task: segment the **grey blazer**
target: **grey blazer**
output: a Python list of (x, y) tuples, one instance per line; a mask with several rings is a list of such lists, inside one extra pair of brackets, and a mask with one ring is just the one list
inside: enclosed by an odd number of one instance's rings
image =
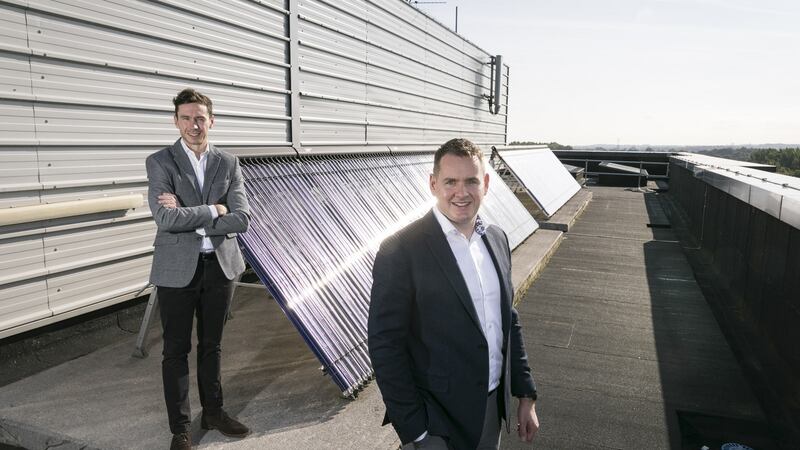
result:
[[(375, 259), (368, 322), (368, 347), (377, 382), (386, 407), (384, 423), (391, 422), (403, 443), (408, 443), (427, 430), (430, 434), (448, 437), (451, 449), (474, 449), (479, 443), (485, 415), (489, 370), (488, 347), (466, 284), (444, 234), (433, 213), (429, 212), (382, 243)], [(514, 420), (511, 410), (511, 396), (534, 397), (536, 388), (528, 362), (517, 312), (512, 306), (511, 257), (506, 235), (499, 227), (489, 225), (483, 238), (498, 274), (501, 288), (501, 307), (503, 331), (503, 369), (499, 391), (501, 401), (500, 410), (509, 432), (509, 421)]]
[[(230, 154), (210, 146), (202, 192), (200, 192), (192, 165), (182, 147), (179, 139), (172, 145), (150, 155), (146, 161), (148, 181), (148, 203), (157, 227), (150, 281), (155, 286), (176, 287), (186, 287), (194, 276), (201, 248), (202, 237), (195, 232), (196, 228), (204, 228), (214, 247), (220, 265), (227, 278), (233, 279), (243, 271), (245, 266), (236, 238), (237, 234), (245, 232), (249, 225), (249, 209), (238, 159)], [(172, 210), (158, 204), (158, 196), (165, 192), (175, 194), (180, 206)], [(207, 205), (225, 204), (229, 212), (223, 216), (214, 219)]]

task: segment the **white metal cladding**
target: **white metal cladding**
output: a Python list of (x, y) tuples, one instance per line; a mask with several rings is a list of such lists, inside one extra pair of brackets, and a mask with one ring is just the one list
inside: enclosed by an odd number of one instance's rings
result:
[[(670, 157), (671, 162), (678, 164), (692, 171), (694, 176), (740, 200), (800, 230), (800, 178), (765, 171), (745, 166), (751, 163), (742, 162), (687, 153)], [(758, 163), (754, 166), (763, 166)]]
[[(176, 140), (170, 100), (180, 90), (191, 85), (214, 99), (215, 126), (211, 136), (215, 144), (233, 151), (290, 145), (290, 118), (288, 11), (283, 1), (226, 0), (197, 2), (124, 0), (91, 1), (87, 0), (0, 0), (0, 209), (146, 193), (144, 161), (148, 154)], [(146, 203), (137, 208), (0, 227), (0, 338), (131, 298), (147, 284), (155, 228)]]
[(329, 0), (301, 0), (299, 4), (299, 65), (302, 133), (300, 141), (303, 146), (369, 144), (418, 145), (436, 146), (453, 137), (465, 137), (484, 145), (504, 143), (506, 137), (507, 69), (505, 77), (502, 114), (490, 115), (485, 97), (491, 90), (491, 56), (401, 0), (351, 0), (344, 2)]
[[(490, 55), (402, 0), (200, 0), (189, 3), (178, 0), (0, 0), (0, 209), (145, 192), (144, 160), (148, 154), (176, 140), (170, 100), (178, 90), (191, 85), (214, 99), (215, 124), (212, 142), (236, 154), (283, 153), (292, 145), (305, 153), (366, 152), (370, 145), (412, 147), (427, 151), (454, 137), (466, 137), (484, 146), (504, 143), (506, 135), (505, 105), (497, 116), (489, 113), (486, 95), (490, 93)], [(146, 204), (133, 209), (0, 227), (0, 260), (7, 264), (0, 267), (0, 337), (129, 298), (146, 283), (153, 227)], [(507, 102), (507, 79), (504, 75), (503, 105)]]

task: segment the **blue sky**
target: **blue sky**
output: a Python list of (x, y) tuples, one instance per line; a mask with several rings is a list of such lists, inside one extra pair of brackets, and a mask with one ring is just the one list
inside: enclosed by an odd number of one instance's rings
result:
[(800, 1), (794, 0), (491, 0), (449, 0), (445, 3), (417, 6), (450, 27), (454, 26), (455, 7), (459, 6), (459, 33), (492, 54), (502, 54), (511, 71), (509, 140), (555, 141), (566, 144), (740, 145), (768, 143), (800, 144)]

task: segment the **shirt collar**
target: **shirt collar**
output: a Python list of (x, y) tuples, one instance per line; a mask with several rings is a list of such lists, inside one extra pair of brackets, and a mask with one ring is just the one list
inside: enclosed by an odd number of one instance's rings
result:
[(181, 145), (183, 149), (190, 158), (194, 158), (194, 160), (198, 160), (198, 161), (201, 160), (207, 156), (209, 152), (210, 144), (207, 144), (205, 149), (201, 154), (201, 156), (199, 160), (196, 158), (194, 151), (189, 148), (186, 144), (182, 138), (180, 140)]
[[(437, 206), (433, 206), (433, 211), (434, 215), (439, 223), (445, 235), (456, 233), (460, 233), (450, 220), (439, 210)], [(477, 215), (474, 231), (477, 235), (482, 236), (486, 233), (486, 228), (483, 221), (479, 215)]]

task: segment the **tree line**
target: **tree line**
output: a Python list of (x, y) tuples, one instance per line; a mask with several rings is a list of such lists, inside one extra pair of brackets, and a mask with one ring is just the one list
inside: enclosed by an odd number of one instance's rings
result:
[(781, 149), (773, 148), (753, 149), (751, 148), (742, 147), (738, 148), (721, 148), (701, 152), (708, 155), (737, 160), (772, 165), (776, 166), (776, 172), (791, 176), (800, 177), (800, 148), (785, 148)]

